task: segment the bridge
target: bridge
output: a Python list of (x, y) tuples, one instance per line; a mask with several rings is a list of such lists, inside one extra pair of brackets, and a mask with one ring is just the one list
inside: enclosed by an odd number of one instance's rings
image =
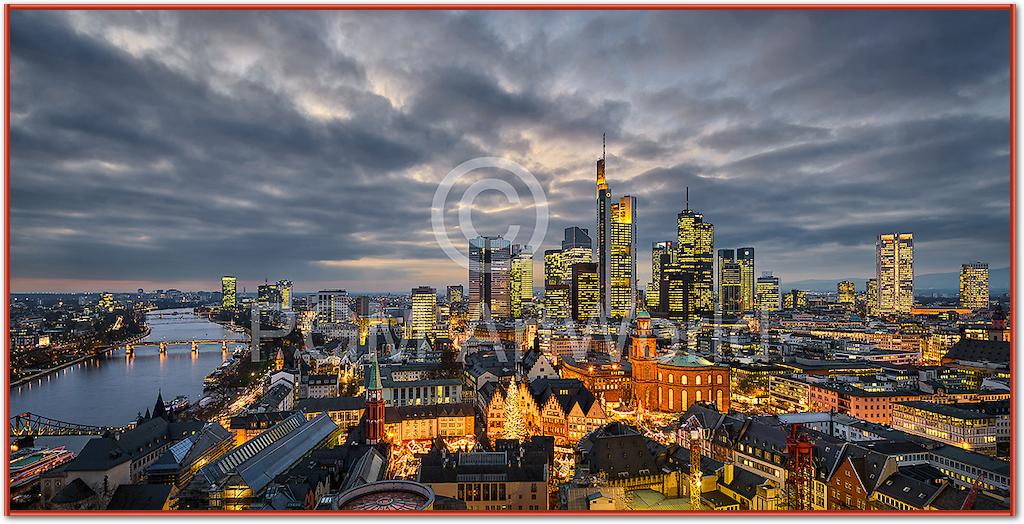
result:
[(101, 436), (111, 433), (116, 433), (128, 430), (132, 426), (100, 426), (71, 423), (50, 418), (28, 412), (25, 412), (10, 418), (10, 436), (22, 447), (31, 446), (35, 438), (41, 437), (64, 436)]
[(144, 347), (146, 346), (159, 347), (160, 354), (166, 354), (168, 345), (190, 345), (192, 352), (198, 353), (200, 345), (207, 344), (221, 344), (221, 351), (227, 351), (229, 344), (246, 344), (248, 341), (233, 339), (189, 339), (185, 340), (144, 341), (125, 344), (126, 356), (132, 356), (136, 347)]

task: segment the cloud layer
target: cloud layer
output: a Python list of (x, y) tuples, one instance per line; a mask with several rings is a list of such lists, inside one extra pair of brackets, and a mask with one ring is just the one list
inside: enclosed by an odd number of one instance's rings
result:
[[(1008, 11), (722, 11), (662, 12), (401, 12), (12, 11), (11, 16), (11, 272), (14, 291), (62, 289), (215, 288), (221, 274), (234, 274), (251, 287), (265, 279), (291, 278), (302, 291), (335, 285), (355, 290), (399, 290), (465, 281), (465, 271), (443, 255), (430, 228), (431, 201), (439, 181), (458, 164), (479, 156), (502, 156), (523, 165), (541, 181), (552, 217), (543, 250), (555, 247), (565, 226), (594, 227), (594, 162), (601, 152), (601, 132), (608, 133), (608, 179), (614, 193), (638, 196), (641, 283), (649, 278), (650, 243), (672, 237), (685, 186), (690, 186), (690, 204), (716, 226), (716, 247), (755, 246), (758, 267), (790, 280), (872, 274), (874, 237), (880, 232), (914, 231), (918, 273), (954, 271), (964, 262), (981, 259), (998, 268), (1009, 264), (1010, 19)], [(444, 209), (447, 224), (458, 224), (458, 198), (472, 182), (489, 176), (508, 181), (524, 196), (517, 206), (493, 190), (480, 195), (470, 211), (477, 232), (496, 234), (521, 224), (520, 242), (532, 233), (534, 211), (524, 186), (508, 173), (483, 171), (460, 181)], [(452, 228), (450, 238), (464, 249), (462, 231)]]

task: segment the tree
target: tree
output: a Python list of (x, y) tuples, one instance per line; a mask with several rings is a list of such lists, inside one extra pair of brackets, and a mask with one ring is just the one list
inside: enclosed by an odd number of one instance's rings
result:
[(511, 382), (506, 390), (503, 435), (505, 439), (513, 439), (518, 441), (522, 441), (524, 436), (523, 427), (523, 420), (519, 398), (519, 390), (514, 374)]

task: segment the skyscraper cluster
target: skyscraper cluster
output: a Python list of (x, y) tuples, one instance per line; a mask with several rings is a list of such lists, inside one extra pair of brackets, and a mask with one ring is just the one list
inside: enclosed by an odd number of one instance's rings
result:
[(525, 309), (532, 306), (533, 298), (533, 253), (529, 246), (524, 247), (514, 244), (500, 236), (482, 236), (469, 240), (469, 317), (474, 320), (487, 319), (508, 319), (521, 318)]

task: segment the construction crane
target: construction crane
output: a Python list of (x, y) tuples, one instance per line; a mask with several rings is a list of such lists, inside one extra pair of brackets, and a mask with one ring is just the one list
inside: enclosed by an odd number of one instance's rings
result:
[(813, 445), (807, 433), (799, 433), (800, 424), (792, 424), (790, 434), (787, 438), (788, 467), (789, 473), (786, 480), (786, 487), (789, 510), (807, 511), (812, 509), (813, 490), (812, 485), (814, 472), (812, 459), (813, 455)]
[(691, 510), (700, 511), (702, 507), (701, 495), (702, 473), (701, 469), (702, 429), (698, 421), (695, 416), (691, 416), (681, 428), (688, 433), (690, 452), (689, 490)]
[(972, 510), (982, 485), (985, 478), (985, 472), (983, 472), (972, 486), (962, 505), (961, 510)]

